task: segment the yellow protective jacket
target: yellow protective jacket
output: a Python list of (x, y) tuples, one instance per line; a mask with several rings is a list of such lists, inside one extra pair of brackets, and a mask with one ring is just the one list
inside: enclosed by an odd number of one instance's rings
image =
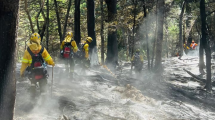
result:
[[(25, 50), (24, 55), (22, 61), (21, 69), (20, 70), (20, 75), (22, 76), (25, 70), (28, 66), (31, 66), (32, 60), (32, 58), (30, 54), (27, 50)], [(42, 54), (42, 56), (45, 62), (47, 62), (47, 64), (55, 66), (54, 65), (54, 64), (53, 60), (45, 48), (44, 49), (44, 50)], [(33, 48), (32, 48), (33, 46), (29, 46), (30, 50), (35, 54), (39, 53), (42, 48), (42, 47), (43, 46), (39, 45), (39, 49), (37, 50), (33, 50)]]
[(85, 53), (85, 58), (88, 59), (89, 57), (89, 44), (85, 41), (84, 43), (83, 50)]
[[(143, 62), (143, 56), (141, 55), (139, 55), (141, 62)], [(133, 55), (131, 60), (133, 63), (135, 55)]]
[(78, 48), (76, 43), (75, 40), (73, 40), (71, 41), (71, 37), (67, 36), (64, 40), (65, 41), (62, 41), (60, 48), (62, 51), (63, 49), (63, 48), (65, 44), (65, 43), (70, 42), (71, 42), (71, 47), (72, 46), (71, 48), (75, 54), (78, 50)]
[(185, 47), (183, 48), (189, 50), (190, 49), (186, 44), (182, 45)]

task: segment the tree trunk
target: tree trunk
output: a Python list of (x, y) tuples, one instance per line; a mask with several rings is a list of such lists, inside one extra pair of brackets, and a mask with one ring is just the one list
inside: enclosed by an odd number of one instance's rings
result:
[(136, 22), (135, 24), (136, 20), (136, 12), (137, 10), (136, 9), (137, 5), (137, 0), (136, 1), (134, 0), (133, 0), (134, 8), (134, 12), (133, 13), (134, 15), (133, 19), (134, 17), (133, 22), (133, 31), (132, 29), (133, 35), (132, 48), (131, 53), (131, 57), (132, 57), (134, 53), (135, 39), (135, 34), (134, 36), (135, 32), (135, 26)]
[(48, 52), (49, 39), (49, 0), (47, 0), (47, 18), (46, 23), (47, 21), (46, 25), (47, 29), (46, 27), (46, 48)]
[(96, 42), (95, 31), (95, 23), (94, 8), (95, 10), (94, 5), (94, 0), (87, 0), (87, 21), (88, 35), (89, 36), (93, 39), (93, 41), (90, 45), (91, 50), (96, 46)]
[(68, 19), (71, 6), (71, 4), (72, 0), (69, 0), (67, 11), (66, 18), (65, 16), (65, 21), (64, 25), (63, 34), (62, 38), (64, 38), (66, 33), (67, 23)]
[(162, 50), (163, 35), (163, 31), (164, 15), (164, 0), (158, 0), (158, 7), (157, 11), (158, 21), (157, 27), (158, 27), (157, 33), (157, 37), (156, 52), (155, 67), (157, 69), (161, 68)]
[(180, 53), (180, 59), (183, 55), (183, 44), (182, 33), (183, 33), (182, 29), (183, 21), (183, 17), (185, 9), (186, 2), (184, 1), (183, 1), (180, 15), (179, 22), (179, 39)]
[(62, 35), (61, 26), (59, 14), (58, 9), (57, 0), (54, 0), (55, 8), (57, 18), (58, 30), (59, 35), (60, 39), (60, 41), (61, 43), (63, 39)]
[(95, 9), (94, 0), (87, 0), (87, 20), (88, 36), (90, 36), (93, 40), (94, 41), (90, 44), (89, 45), (90, 50), (89, 48), (90, 59), (91, 65), (98, 65), (99, 63), (99, 61), (97, 51), (96, 42), (95, 27)]
[(207, 33), (206, 24), (206, 20), (205, 5), (205, 0), (201, 0), (200, 3), (200, 12), (202, 24), (202, 29), (201, 27), (202, 35), (202, 40), (203, 46), (205, 50), (206, 54), (206, 64), (207, 76), (207, 80), (205, 88), (209, 91), (213, 90), (212, 89), (211, 82), (211, 52), (209, 44), (208, 44), (209, 42), (207, 38), (207, 34), (206, 31)]
[(144, 1), (144, 6), (143, 4), (144, 14), (144, 18), (146, 19), (145, 24), (146, 29), (145, 30), (146, 35), (147, 47), (147, 52), (148, 66), (148, 70), (150, 70), (150, 62), (149, 49), (148, 36), (148, 22), (149, 24), (147, 17), (146, 7), (146, 3), (145, 0)]
[(101, 29), (100, 33), (101, 35), (101, 63), (104, 64), (104, 33), (103, 35), (104, 31), (103, 33), (104, 27), (103, 16), (104, 18), (103, 11), (104, 11), (103, 8), (103, 0), (100, 0), (101, 14)]
[(25, 0), (25, 10), (28, 16), (28, 20), (29, 20), (32, 33), (34, 33), (34, 31), (31, 17), (29, 12), (27, 8), (28, 8), (27, 4), (27, 0)]
[[(153, 48), (152, 55), (151, 66), (151, 70), (153, 68), (154, 58), (155, 49), (156, 45), (157, 38), (157, 34), (154, 35)], [(156, 22), (155, 27), (155, 33), (157, 33), (157, 29), (158, 19), (158, 15), (157, 17), (158, 13), (157, 15), (157, 8), (158, 10), (157, 5), (158, 7), (157, 3), (158, 3), (156, 0), (156, 16), (155, 14), (156, 17), (155, 24)]]
[[(107, 54), (106, 63), (113, 67), (114, 69), (118, 63), (118, 53), (117, 36), (117, 29), (115, 25), (109, 25), (108, 30), (108, 39)], [(108, 12), (108, 22), (114, 21), (116, 17), (113, 16), (115, 16), (117, 12), (116, 7), (116, 0), (105, 0), (107, 4)]]
[(79, 44), (81, 39), (80, 30), (80, 0), (75, 0), (75, 16), (74, 14), (75, 18), (74, 23), (75, 23), (74, 25), (74, 29), (75, 35), (74, 33), (74, 38), (77, 44)]
[(0, 86), (0, 116), (1, 120), (13, 120), (14, 105), (15, 103), (16, 88), (15, 71), (14, 72), (15, 67), (15, 63), (14, 59), (15, 57), (16, 39), (17, 33), (16, 33), (18, 22), (18, 16), (19, 0), (1, 0), (0, 7), (0, 38), (2, 46), (0, 48), (0, 57), (1, 55), (0, 64), (0, 81), (1, 79)]

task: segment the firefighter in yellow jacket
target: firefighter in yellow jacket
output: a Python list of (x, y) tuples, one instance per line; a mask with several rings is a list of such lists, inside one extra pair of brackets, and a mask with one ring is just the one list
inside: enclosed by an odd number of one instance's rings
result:
[[(63, 58), (64, 59), (68, 60), (70, 67), (70, 71), (68, 69), (68, 72), (70, 72), (70, 76), (72, 78), (73, 76), (75, 63), (74, 62), (74, 57), (73, 57), (74, 55), (78, 50), (77, 44), (76, 44), (75, 40), (71, 39), (73, 38), (73, 36), (72, 32), (67, 32), (67, 34), (65, 38), (62, 42), (60, 47), (61, 51), (61, 54)], [(66, 67), (68, 67), (67, 65), (66, 63)]]
[(81, 58), (81, 64), (83, 65), (83, 69), (89, 68), (90, 64), (89, 55), (89, 44), (92, 43), (93, 39), (91, 37), (87, 37), (83, 44), (81, 44), (79, 57)]
[(54, 66), (55, 64), (53, 61), (53, 60), (47, 51), (44, 47), (40, 45), (41, 39), (40, 35), (37, 33), (33, 33), (30, 38), (30, 42), (28, 44), (28, 48), (25, 50), (20, 71), (20, 74), (22, 78), (24, 75), (25, 70), (27, 70), (29, 74), (28, 73), (28, 77), (31, 82), (31, 86), (30, 90), (32, 97), (35, 97), (36, 91), (36, 83), (39, 82), (40, 89), (40, 93), (45, 93), (46, 91), (47, 81), (48, 75), (47, 71), (45, 67), (45, 62), (50, 65)]
[(132, 56), (131, 62), (132, 64), (132, 68), (134, 65), (134, 69), (137, 74), (137, 72), (140, 73), (141, 72), (143, 65), (143, 55), (140, 54), (140, 49), (138, 49), (134, 52), (136, 53)]

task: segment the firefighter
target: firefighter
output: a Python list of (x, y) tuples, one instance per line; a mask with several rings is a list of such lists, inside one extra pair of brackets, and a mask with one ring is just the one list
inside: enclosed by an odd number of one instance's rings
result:
[(190, 49), (188, 45), (187, 46), (187, 42), (186, 40), (183, 46), (185, 53), (187, 54), (189, 49)]
[(69, 64), (70, 66), (70, 70), (68, 70), (70, 77), (73, 78), (74, 68), (75, 65), (74, 60), (74, 52), (75, 54), (78, 50), (77, 44), (76, 44), (75, 40), (71, 39), (73, 38), (73, 36), (72, 32), (67, 32), (67, 36), (66, 37), (62, 42), (60, 47), (61, 51), (61, 54), (62, 58), (68, 60), (65, 62), (70, 62), (67, 64), (66, 63), (66, 67), (69, 67), (67, 66)]
[(31, 91), (31, 97), (34, 98), (36, 94), (36, 86), (37, 82), (39, 82), (40, 92), (41, 94), (46, 93), (47, 84), (48, 74), (45, 66), (45, 62), (50, 65), (55, 66), (55, 64), (53, 61), (53, 60), (47, 51), (44, 47), (40, 45), (41, 39), (40, 35), (37, 33), (33, 33), (30, 38), (30, 42), (28, 44), (28, 48), (25, 50), (20, 71), (20, 76), (23, 77), (24, 77), (24, 73), (26, 69), (28, 72), (28, 78), (31, 82), (30, 93)]
[(194, 40), (193, 39), (191, 45), (190, 43), (190, 48), (193, 50), (195, 50), (196, 46), (198, 46), (197, 42), (196, 44)]
[(131, 60), (132, 66), (133, 67), (134, 66), (135, 73), (140, 73), (142, 69), (143, 65), (143, 55), (140, 54), (140, 49), (137, 49), (135, 52), (135, 53), (132, 58)]
[(89, 68), (90, 64), (89, 55), (89, 44), (92, 43), (93, 39), (91, 37), (87, 37), (85, 41), (83, 41), (85, 42), (81, 44), (80, 47), (79, 55), (78, 55), (81, 60), (82, 68), (85, 69)]

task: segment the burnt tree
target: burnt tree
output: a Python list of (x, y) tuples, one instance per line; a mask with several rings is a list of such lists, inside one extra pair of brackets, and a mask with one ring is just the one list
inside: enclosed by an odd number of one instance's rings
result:
[(207, 76), (207, 80), (205, 88), (209, 91), (213, 90), (212, 89), (211, 82), (211, 52), (209, 44), (209, 40), (207, 38), (206, 20), (205, 5), (205, 0), (201, 0), (200, 3), (200, 9), (201, 23), (202, 21), (201, 26), (202, 26), (201, 30), (202, 34), (202, 38), (203, 48), (205, 49), (206, 55), (206, 66)]
[(179, 43), (180, 53), (180, 57), (184, 56), (183, 55), (183, 37), (182, 35), (183, 31), (183, 27), (182, 29), (183, 25), (183, 17), (185, 9), (186, 2), (184, 0), (182, 3), (180, 16), (179, 21)]
[(75, 32), (74, 37), (74, 38), (77, 44), (79, 44), (81, 39), (80, 30), (80, 0), (75, 0), (75, 10), (74, 17), (75, 15), (74, 24), (74, 34)]
[(104, 27), (103, 16), (104, 18), (103, 11), (104, 11), (103, 6), (103, 0), (100, 0), (101, 14), (101, 32), (100, 30), (101, 37), (101, 63), (104, 64), (104, 34), (103, 29), (104, 31)]
[(88, 35), (90, 37), (94, 40), (93, 41), (89, 46), (91, 48), (90, 51), (91, 54), (91, 50), (96, 46), (96, 42), (95, 29), (95, 18), (94, 14), (95, 16), (94, 11), (95, 7), (94, 2), (94, 0), (87, 0), (87, 21)]
[(157, 24), (158, 22), (157, 27), (157, 39), (156, 48), (156, 52), (155, 67), (154, 65), (155, 69), (159, 69), (161, 67), (162, 51), (163, 34), (163, 30), (164, 16), (164, 0), (158, 0), (157, 16), (157, 22), (158, 20)]
[[(117, 36), (117, 29), (115, 25), (115, 24), (111, 23), (113, 24), (109, 24), (108, 29), (108, 37), (107, 54), (106, 63), (110, 65), (114, 68), (115, 68), (118, 63), (118, 53)], [(117, 1), (115, 0), (105, 0), (106, 4), (107, 4), (108, 12), (108, 20), (107, 20), (109, 23), (115, 21), (115, 18), (117, 17), (114, 17), (116, 14), (117, 13), (116, 4)]]
[(14, 61), (15, 56), (16, 40), (17, 33), (16, 33), (18, 21), (18, 16), (19, 0), (1, 0), (0, 5), (0, 38), (2, 46), (0, 48), (0, 56), (1, 54), (0, 61), (0, 118), (3, 120), (13, 120), (14, 105), (15, 103), (16, 88), (15, 71), (14, 72), (15, 66), (15, 59)]

